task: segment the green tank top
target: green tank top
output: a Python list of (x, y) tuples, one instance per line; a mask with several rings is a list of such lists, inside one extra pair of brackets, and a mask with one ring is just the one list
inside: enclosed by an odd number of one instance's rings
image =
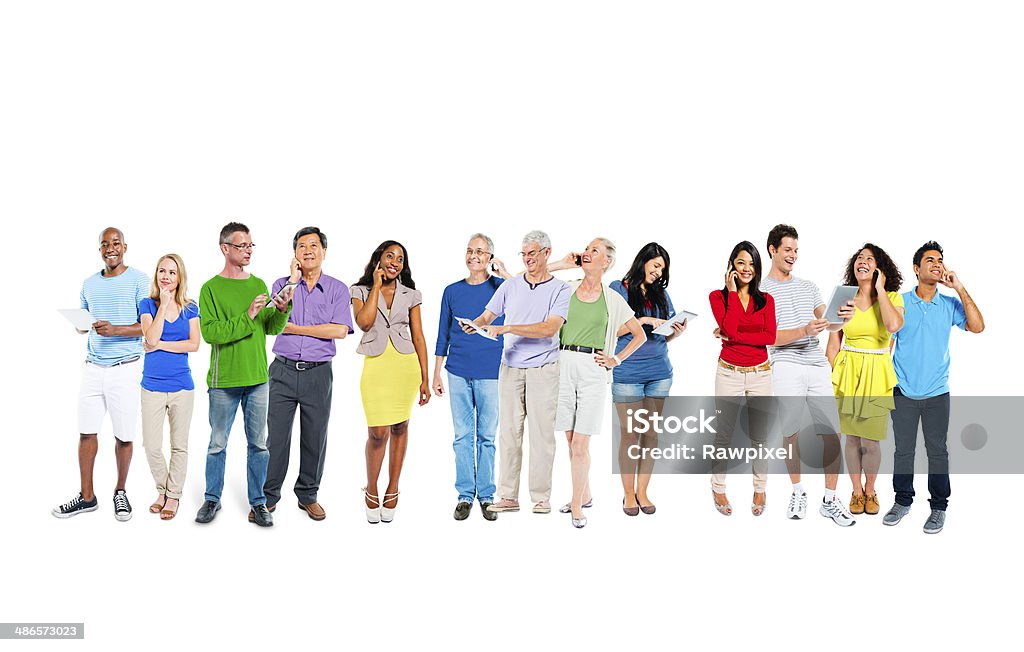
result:
[(603, 291), (597, 301), (589, 303), (580, 301), (575, 292), (571, 296), (567, 320), (560, 331), (560, 344), (565, 345), (585, 346), (600, 349), (604, 349), (608, 318), (607, 304)]

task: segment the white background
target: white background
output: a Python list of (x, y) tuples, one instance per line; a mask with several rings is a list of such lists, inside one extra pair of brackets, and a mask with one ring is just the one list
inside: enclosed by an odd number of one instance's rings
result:
[[(349, 648), (546, 649), (571, 645), (729, 649), (778, 641), (788, 649), (968, 645), (1008, 633), (1016, 601), (998, 590), (1020, 582), (1016, 477), (955, 476), (946, 531), (924, 536), (924, 477), (913, 512), (898, 528), (882, 528), (879, 515), (843, 531), (813, 512), (804, 523), (784, 520), (788, 479), (772, 477), (765, 517), (749, 516), (747, 478), (730, 481), (735, 514), (726, 520), (711, 508), (706, 477), (656, 477), (650, 489), (659, 513), (627, 519), (618, 508), (622, 489), (610, 470), (609, 433), (593, 440), (595, 507), (580, 532), (562, 515), (513, 514), (455, 523), (450, 413), (444, 398), (414, 410), (400, 507), (394, 524), (367, 526), (362, 515), (364, 421), (357, 390), (361, 364), (353, 338), (339, 344), (328, 460), (320, 497), (330, 516), (314, 524), (286, 494), (271, 530), (246, 523), (242, 426), (231, 437), (223, 511), (209, 527), (191, 522), (203, 494), (208, 347), (191, 357), (198, 391), (187, 490), (178, 519), (164, 524), (144, 510), (155, 494), (140, 441), (127, 486), (136, 518), (118, 524), (109, 503), (115, 476), (110, 435), (102, 436), (96, 474), (101, 510), (63, 522), (48, 511), (77, 492), (76, 394), (85, 343), (54, 310), (76, 306), (81, 280), (101, 267), (95, 237), (109, 224), (124, 229), (128, 262), (150, 274), (159, 254), (174, 250), (186, 260), (193, 293), (222, 266), (216, 234), (232, 218), (249, 224), (257, 246), (251, 271), (269, 282), (286, 272), (292, 233), (312, 223), (330, 236), (326, 272), (353, 283), (376, 244), (389, 237), (405, 242), (420, 290), (432, 363), (440, 291), (463, 274), (462, 252), (469, 233), (487, 231), (512, 268), (524, 232), (543, 227), (560, 255), (600, 234), (616, 241), (621, 257), (607, 281), (622, 275), (639, 246), (656, 239), (671, 251), (674, 304), (702, 315), (671, 348), (678, 394), (711, 394), (717, 346), (705, 296), (720, 283), (730, 247), (746, 238), (762, 247), (769, 227), (783, 220), (801, 230), (798, 274), (816, 281), (825, 295), (840, 280), (845, 260), (866, 240), (882, 245), (910, 277), (912, 252), (927, 239), (939, 240), (987, 319), (984, 335), (953, 334), (953, 394), (1021, 395), (1012, 330), (1023, 314), (1013, 294), (1022, 232), (1022, 9), (1014, 3), (504, 3), (430, 1), (414, 3), (25, 3), (0, 10), (0, 204), (8, 241), (2, 267), (7, 293), (5, 411), (0, 468), (4, 570), (0, 580), (0, 622), (85, 621), (87, 649), (180, 649), (184, 643), (276, 650), (332, 641)], [(568, 460), (560, 438), (552, 501), (570, 498)], [(888, 477), (878, 481), (884, 510), (893, 500)], [(820, 498), (821, 478), (806, 477), (812, 501)]]

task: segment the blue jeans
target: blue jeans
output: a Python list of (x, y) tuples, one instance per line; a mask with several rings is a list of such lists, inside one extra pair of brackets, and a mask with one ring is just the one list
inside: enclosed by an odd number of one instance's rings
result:
[(498, 379), (466, 379), (448, 372), (450, 401), (455, 435), (453, 446), (456, 459), (456, 480), (455, 487), (459, 494), (459, 501), (473, 502), (475, 498), (482, 502), (492, 502), (496, 491), (494, 479), (495, 451), (495, 437), (498, 424)]
[(622, 403), (639, 402), (646, 398), (665, 398), (669, 396), (672, 383), (672, 376), (668, 378), (650, 381), (643, 383), (612, 383), (612, 397), (613, 403)]
[(269, 454), (266, 443), (267, 437), (267, 420), (269, 389), (268, 382), (258, 385), (229, 388), (209, 388), (208, 393), (211, 434), (206, 463), (206, 500), (219, 502), (223, 491), (226, 453), (228, 438), (239, 405), (241, 405), (247, 442), (247, 473), (248, 503), (253, 506), (267, 503), (263, 489), (267, 473)]

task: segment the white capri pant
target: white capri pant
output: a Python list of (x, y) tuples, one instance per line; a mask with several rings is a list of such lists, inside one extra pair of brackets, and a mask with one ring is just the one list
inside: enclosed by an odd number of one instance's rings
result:
[(138, 360), (113, 366), (103, 366), (88, 362), (83, 363), (82, 379), (80, 389), (78, 411), (79, 434), (99, 434), (105, 413), (109, 413), (114, 436), (119, 440), (125, 442), (132, 442), (136, 438), (138, 417), (141, 398), (141, 383), (143, 364), (141, 356)]
[(607, 370), (594, 361), (594, 354), (563, 350), (560, 355), (560, 372), (559, 393), (554, 430), (563, 431), (571, 431), (583, 435), (600, 435), (605, 405), (608, 401), (609, 376)]
[[(779, 417), (782, 435), (787, 437), (797, 433), (812, 423), (816, 425), (819, 435), (836, 434), (840, 432), (838, 412), (832, 382), (832, 369), (827, 366), (804, 365), (791, 362), (776, 361), (772, 366), (772, 378), (774, 395), (779, 398)], [(809, 423), (803, 418), (805, 403), (813, 421)], [(806, 397), (806, 401), (798, 401), (798, 397)]]

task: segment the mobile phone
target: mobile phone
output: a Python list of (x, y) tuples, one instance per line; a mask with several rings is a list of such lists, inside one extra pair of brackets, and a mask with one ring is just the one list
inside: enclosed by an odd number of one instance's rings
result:
[(268, 302), (268, 306), (273, 306), (273, 301), (275, 298), (279, 298), (283, 299), (286, 292), (289, 287), (293, 288), (297, 286), (298, 282), (293, 282), (289, 280), (282, 287)]
[(582, 265), (582, 259), (581, 255), (576, 255), (574, 261), (576, 266), (579, 267)]

